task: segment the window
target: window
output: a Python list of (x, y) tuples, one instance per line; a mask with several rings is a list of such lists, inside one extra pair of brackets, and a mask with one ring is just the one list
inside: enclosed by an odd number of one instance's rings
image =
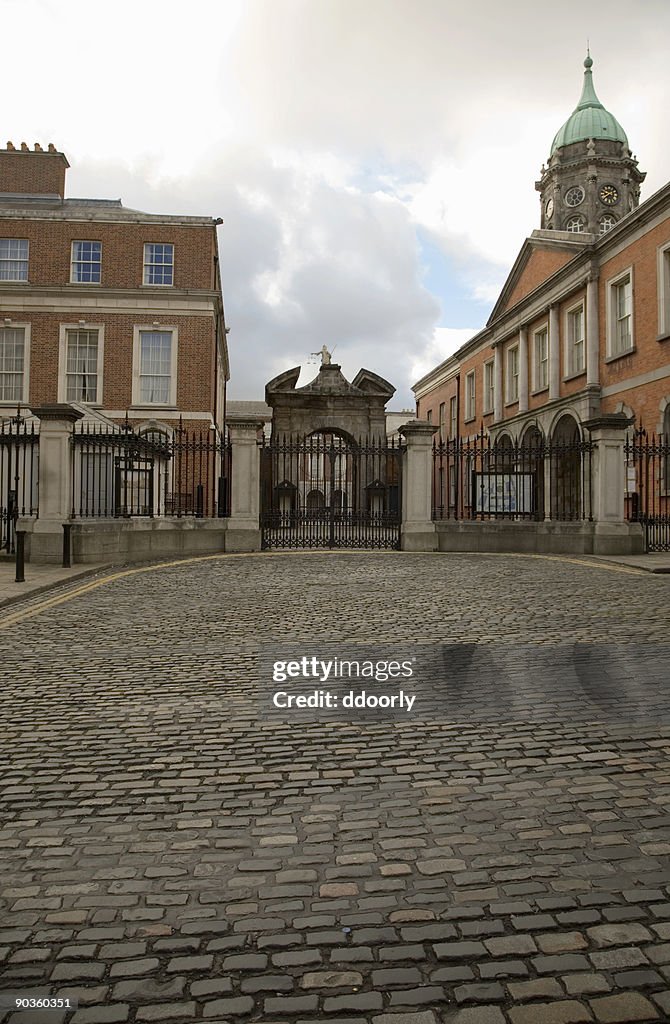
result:
[(580, 186), (572, 186), (565, 192), (565, 201), (568, 206), (574, 207), (580, 205), (583, 201), (585, 197), (584, 189)]
[(670, 334), (670, 244), (658, 249), (658, 289), (659, 311), (659, 336), (663, 337)]
[(2, 327), (0, 331), (0, 401), (13, 402), (27, 402), (26, 327)]
[(65, 377), (65, 401), (70, 402), (98, 402), (98, 329), (67, 329), (66, 334)]
[(508, 349), (507, 354), (507, 400), (508, 404), (518, 401), (519, 389), (519, 351), (518, 344)]
[(616, 357), (633, 349), (633, 338), (632, 277), (631, 270), (609, 284), (608, 321), (608, 329), (609, 353), (610, 357)]
[(567, 328), (566, 348), (566, 375), (571, 376), (583, 372), (585, 367), (584, 322), (584, 316), (583, 305), (568, 311), (566, 324)]
[(446, 413), (445, 402), (439, 404), (439, 440), (444, 442), (445, 436), (444, 438), (445, 422)]
[(495, 399), (495, 380), (494, 363), (492, 360), (484, 364), (484, 413), (490, 413), (494, 411)]
[(133, 405), (176, 405), (177, 341), (177, 333), (176, 328), (154, 327), (139, 327), (135, 328), (133, 398)]
[(584, 227), (585, 223), (584, 218), (580, 216), (576, 216), (570, 218), (567, 222), (566, 226), (566, 230), (570, 232), (580, 232), (584, 231)]
[(153, 243), (146, 243), (144, 247), (144, 285), (152, 285), (169, 286), (173, 285), (174, 253), (174, 248), (173, 244)]
[(663, 420), (663, 431), (660, 440), (664, 448), (660, 449), (663, 453), (661, 464), (661, 481), (662, 493), (667, 496), (670, 496), (670, 404), (665, 409)]
[(466, 375), (465, 382), (465, 420), (469, 421), (475, 418), (476, 412), (476, 394), (475, 371), (472, 371)]
[(599, 219), (599, 234), (602, 235), (606, 233), (614, 227), (616, 223), (616, 218), (611, 214), (606, 214)]
[(547, 389), (548, 385), (548, 329), (546, 326), (534, 333), (534, 391), (540, 391)]
[(28, 260), (29, 244), (27, 239), (0, 239), (0, 281), (28, 281)]
[(432, 424), (432, 409), (429, 409), (426, 414), (426, 421), (431, 424)]
[(456, 503), (456, 486), (457, 482), (456, 473), (456, 466), (450, 462), (448, 469), (448, 484), (449, 490), (448, 499), (448, 503), (451, 508), (455, 507)]
[(458, 434), (457, 396), (450, 397), (449, 408), (449, 435), (450, 439), (455, 439)]
[(101, 257), (102, 243), (95, 241), (72, 241), (71, 268), (71, 283), (90, 283), (99, 284), (101, 280)]

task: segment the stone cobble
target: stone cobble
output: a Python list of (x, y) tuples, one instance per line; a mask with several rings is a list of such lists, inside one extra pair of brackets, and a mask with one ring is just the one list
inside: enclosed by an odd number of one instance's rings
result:
[[(568, 644), (596, 645), (608, 639), (651, 650), (667, 641), (667, 579), (573, 560), (464, 555), (365, 553), (230, 556), (127, 576), (54, 607), (22, 606), (30, 614), (0, 632), (4, 758), (0, 791), (0, 991), (78, 999), (76, 1013), (49, 1013), (50, 1024), (228, 1021), (418, 1024), (622, 1024), (670, 1020), (670, 726), (644, 677), (611, 682), (624, 702), (650, 694), (655, 715), (587, 715), (514, 670), (514, 650), (521, 645), (560, 656)], [(507, 652), (513, 684), (504, 693), (504, 715), (495, 673), (484, 669), (475, 698), (440, 694), (439, 675), (433, 679), (427, 713), (389, 718), (280, 718), (260, 714), (259, 642), (300, 643), (341, 644), (343, 658), (355, 643), (439, 652), (446, 643)], [(5, 1008), (0, 1023), (38, 1024), (41, 1017)]]

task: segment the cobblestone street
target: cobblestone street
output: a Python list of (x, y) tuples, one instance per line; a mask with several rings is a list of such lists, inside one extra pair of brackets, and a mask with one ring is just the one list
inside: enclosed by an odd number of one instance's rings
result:
[[(578, 705), (532, 717), (533, 691), (526, 692), (528, 714), (502, 709), (494, 677), (483, 680), (474, 711), (459, 719), (451, 702), (434, 697), (429, 712), (394, 719), (329, 720), (326, 713), (304, 722), (259, 715), (258, 644), (264, 642), (366, 643), (379, 646), (457, 644), (553, 647), (610, 642), (651, 651), (668, 641), (668, 578), (586, 559), (360, 552), (225, 556), (133, 571), (34, 598), (0, 613), (2, 778), (0, 784), (0, 988), (7, 997), (0, 1021), (15, 1024), (77, 1024), (229, 1022), (364, 1024), (624, 1024), (670, 1020), (670, 714), (586, 716)], [(9, 1009), (9, 997), (41, 995), (77, 999), (77, 1010)]]

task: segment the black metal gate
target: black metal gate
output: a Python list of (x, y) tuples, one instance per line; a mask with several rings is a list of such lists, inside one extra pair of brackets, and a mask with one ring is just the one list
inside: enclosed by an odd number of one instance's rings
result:
[(401, 520), (401, 447), (399, 443), (385, 439), (354, 442), (331, 432), (319, 432), (301, 438), (287, 437), (261, 442), (261, 524), (263, 549), (322, 549), (326, 548), (399, 549)]
[(645, 531), (645, 545), (648, 552), (670, 552), (670, 438), (666, 436), (647, 435), (646, 430), (641, 429), (625, 444), (626, 464), (626, 510), (629, 521), (642, 523)]
[(39, 434), (35, 432), (34, 424), (27, 425), (19, 409), (16, 415), (0, 423), (0, 548), (11, 554), (15, 549), (16, 524), (19, 517), (35, 516), (38, 510), (38, 482)]

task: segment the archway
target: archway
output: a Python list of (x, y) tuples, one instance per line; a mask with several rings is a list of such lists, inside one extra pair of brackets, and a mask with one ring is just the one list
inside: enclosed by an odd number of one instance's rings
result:
[(544, 436), (537, 424), (529, 424), (522, 433), (519, 449), (519, 468), (521, 472), (530, 476), (532, 518), (540, 521), (544, 519), (545, 513), (545, 451)]
[(581, 435), (578, 423), (571, 414), (563, 414), (554, 426), (548, 451), (551, 463), (551, 504), (552, 518), (560, 520), (576, 520), (584, 518), (583, 493)]

